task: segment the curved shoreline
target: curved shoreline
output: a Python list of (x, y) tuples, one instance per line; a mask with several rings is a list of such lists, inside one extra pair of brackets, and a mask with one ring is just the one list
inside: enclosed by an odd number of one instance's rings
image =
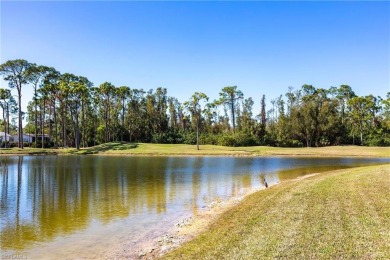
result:
[[(130, 257), (130, 252), (135, 253), (134, 258), (142, 258), (159, 257), (168, 252), (182, 245), (186, 242), (193, 239), (202, 232), (225, 212), (238, 205), (244, 204), (246, 203), (240, 203), (249, 196), (264, 189), (261, 184), (254, 187), (243, 189), (240, 193), (236, 193), (231, 197), (224, 200), (215, 200), (211, 203), (205, 206), (197, 207), (197, 211), (193, 213), (191, 218), (178, 217), (167, 223), (166, 228), (167, 227), (165, 235), (158, 238), (156, 234), (152, 234), (145, 240), (141, 241), (142, 247), (138, 247), (133, 249), (128, 245), (133, 245), (131, 239), (120, 240), (120, 243), (116, 243), (113, 248), (106, 248), (102, 250), (108, 250), (101, 256), (107, 256), (108, 259), (119, 259), (114, 256), (124, 256), (119, 258)], [(297, 182), (293, 185), (298, 185), (298, 181), (312, 177), (319, 174), (320, 168), (316, 167), (306, 174), (306, 175), (287, 180), (283, 180), (269, 187), (266, 193), (278, 187), (272, 187), (278, 184), (283, 187), (288, 183)], [(385, 159), (387, 165), (389, 165), (389, 161)], [(218, 226), (218, 221), (214, 224)], [(335, 170), (327, 171), (328, 172), (332, 172)], [(145, 244), (145, 249), (143, 249)]]
[(390, 155), (382, 155), (344, 154), (284, 154), (280, 153), (260, 154), (235, 154), (237, 153), (228, 154), (202, 153), (204, 154), (184, 153), (179, 154), (173, 153), (167, 153), (163, 154), (153, 153), (102, 153), (88, 154), (66, 153), (29, 153), (0, 153), (0, 156), (8, 157), (13, 156), (96, 156), (119, 157), (125, 156), (140, 157), (249, 157), (270, 157), (293, 158), (390, 158)]
[[(173, 225), (172, 229), (165, 235), (157, 239), (157, 241), (151, 241), (143, 249), (138, 252), (138, 259), (157, 259), (180, 247), (187, 242), (192, 240), (202, 233), (205, 232), (210, 225), (217, 222), (220, 216), (229, 210), (239, 205), (243, 200), (249, 196), (267, 189), (271, 189), (281, 184), (280, 182), (271, 185), (267, 188), (263, 186), (261, 187), (251, 189), (237, 196), (232, 197), (226, 200), (218, 200), (214, 201), (199, 211), (196, 215), (179, 220), (179, 222)], [(320, 173), (312, 173), (282, 182), (284, 183), (297, 182), (317, 175)], [(124, 247), (119, 250), (124, 252)]]
[[(380, 258), (390, 253), (389, 248), (385, 246), (389, 240), (388, 236), (383, 236), (388, 228), (389, 222), (383, 222), (389, 211), (385, 207), (387, 200), (383, 199), (384, 192), (388, 191), (388, 186), (390, 179), (382, 180), (383, 176), (389, 176), (390, 172), (388, 165), (376, 165), (337, 170), (307, 175), (283, 182), (264, 192), (258, 192), (250, 196), (246, 196), (245, 201), (232, 208), (228, 208), (220, 214), (204, 228), (185, 244), (181, 244), (180, 248), (156, 256), (164, 259), (191, 258), (195, 256), (199, 258), (230, 258), (234, 256), (251, 258), (255, 255), (261, 258), (274, 258), (282, 254), (287, 258), (294, 258), (298, 252), (302, 258), (333, 258), (337, 257), (348, 258), (354, 256), (360, 258)], [(374, 178), (378, 191), (370, 189)], [(318, 245), (335, 249), (324, 252)], [(317, 236), (319, 242), (311, 240), (313, 236)], [(345, 225), (351, 225), (351, 229), (345, 230)], [(362, 196), (368, 195), (366, 200), (362, 202)], [(324, 223), (328, 224), (330, 228), (324, 228)], [(375, 209), (374, 204), (382, 205)], [(378, 236), (372, 234), (383, 234)]]
[(390, 147), (343, 146), (338, 146), (294, 148), (275, 147), (263, 146), (239, 147), (228, 147), (209, 145), (202, 145), (200, 150), (196, 150), (195, 146), (191, 145), (175, 144), (176, 145), (166, 144), (159, 144), (141, 143), (136, 145), (127, 143), (109, 143), (93, 147), (83, 148), (79, 150), (66, 148), (67, 149), (57, 148), (59, 149), (25, 148), (26, 149), (12, 148), (0, 149), (0, 156), (31, 155), (87, 155), (110, 156), (126, 156), (175, 157), (192, 156), (196, 157), (203, 156), (214, 156), (219, 157), (223, 156), (230, 157), (263, 157), (267, 156), (272, 157), (365, 157), (373, 157), (390, 158)]
[(125, 156), (132, 157), (240, 157), (244, 158), (257, 157), (268, 157), (291, 158), (381, 158), (383, 159), (390, 158), (390, 156), (370, 155), (331, 155), (325, 154), (323, 155), (305, 154), (292, 155), (288, 154), (267, 154), (263, 155), (253, 154), (248, 155), (232, 154), (171, 154), (149, 154), (147, 153), (143, 154), (139, 153), (135, 154), (90, 154), (86, 155), (72, 154), (65, 154), (43, 153), (33, 153), (35, 154), (26, 153), (16, 154), (8, 153), (6, 154), (0, 154), (0, 157), (25, 156), (96, 156), (117, 157), (121, 157)]

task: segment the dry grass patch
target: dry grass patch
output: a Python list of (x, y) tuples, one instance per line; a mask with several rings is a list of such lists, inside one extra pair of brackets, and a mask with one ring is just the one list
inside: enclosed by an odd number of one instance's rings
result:
[(301, 156), (324, 157), (355, 157), (390, 157), (390, 147), (373, 147), (351, 146), (338, 146), (314, 148), (286, 148), (262, 146), (244, 147), (230, 147), (211, 145), (201, 145), (200, 150), (196, 150), (196, 145), (174, 144), (162, 144), (140, 143), (135, 144), (129, 148), (129, 143), (109, 143), (111, 144), (115, 144), (116, 149), (103, 149), (99, 151), (101, 146), (107, 146), (107, 144), (99, 146), (95, 148), (87, 148), (86, 150), (94, 149), (102, 154), (133, 155), (177, 155), (200, 155), (239, 156)]
[(0, 155), (50, 155), (69, 154), (74, 152), (78, 150), (71, 148), (62, 149), (60, 148), (56, 149), (52, 148), (35, 148), (25, 147), (24, 149), (18, 148), (0, 148)]
[[(262, 146), (244, 147), (230, 147), (211, 145), (201, 145), (200, 150), (196, 150), (196, 145), (174, 144), (161, 144), (139, 143), (133, 148), (128, 149), (124, 147), (123, 149), (109, 150), (103, 152), (106, 154), (113, 154), (148, 155), (204, 155), (237, 156), (302, 156), (325, 157), (355, 157), (390, 157), (390, 147), (373, 147), (351, 146), (337, 146), (313, 148), (286, 148)], [(127, 144), (123, 144), (125, 147)]]
[(90, 154), (113, 155), (136, 155), (159, 156), (214, 156), (295, 156), (318, 157), (390, 157), (390, 147), (374, 147), (352, 146), (336, 146), (313, 148), (286, 148), (263, 146), (241, 147), (230, 147), (211, 145), (201, 145), (199, 150), (196, 149), (196, 145), (176, 144), (163, 144), (141, 143), (111, 142), (92, 147), (82, 148), (78, 151), (74, 148), (66, 149), (50, 149), (30, 148), (20, 149), (16, 148), (8, 149), (0, 148), (0, 154)]
[(349, 156), (366, 157), (390, 157), (390, 147), (376, 147), (354, 146), (350, 145), (348, 146), (338, 146), (299, 148), (291, 148), (269, 147), (258, 146), (254, 147), (246, 147), (246, 150), (255, 154), (264, 155), (276, 155), (299, 156), (316, 156), (339, 157)]
[(208, 231), (201, 234), (197, 238), (165, 256), (166, 259), (261, 259), (265, 258), (310, 259), (350, 258), (355, 259), (390, 259), (390, 189), (390, 170), (389, 165), (382, 165), (333, 171), (316, 175), (299, 181), (289, 181), (254, 194), (245, 199), (240, 205), (229, 210), (210, 226)]

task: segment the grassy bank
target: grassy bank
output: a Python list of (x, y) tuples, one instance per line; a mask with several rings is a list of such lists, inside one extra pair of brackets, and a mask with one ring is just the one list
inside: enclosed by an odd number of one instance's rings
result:
[(238, 156), (313, 156), (344, 157), (348, 156), (367, 157), (390, 157), (390, 147), (373, 147), (351, 146), (336, 146), (313, 148), (284, 148), (263, 146), (243, 147), (230, 147), (210, 145), (204, 145), (200, 146), (200, 150), (196, 150), (196, 145), (174, 144), (161, 144), (139, 143), (128, 143), (113, 142), (87, 148), (83, 148), (78, 151), (75, 149), (48, 149), (30, 148), (20, 149), (16, 148), (8, 149), (0, 149), (0, 154), (91, 154), (114, 155), (204, 155), (215, 155)]
[(53, 155), (70, 154), (78, 152), (76, 151), (78, 150), (72, 148), (64, 149), (58, 148), (60, 149), (46, 148), (35, 148), (25, 147), (24, 149), (16, 148), (0, 148), (0, 155)]
[(248, 196), (243, 202), (224, 213), (206, 231), (190, 242), (165, 256), (164, 259), (266, 259), (270, 258), (303, 259), (331, 259), (335, 258), (360, 259), (390, 259), (390, 200), (390, 169), (389, 165), (382, 165), (334, 171), (316, 175), (305, 179), (289, 181)]

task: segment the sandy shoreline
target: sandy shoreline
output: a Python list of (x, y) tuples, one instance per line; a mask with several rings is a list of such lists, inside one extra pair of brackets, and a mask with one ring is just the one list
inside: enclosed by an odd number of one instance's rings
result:
[(145, 153), (114, 153), (116, 154), (111, 153), (109, 154), (105, 153), (83, 154), (59, 153), (0, 153), (0, 156), (8, 156), (6, 157), (15, 156), (104, 156), (113, 157), (117, 156), (140, 157), (273, 157), (296, 158), (359, 158), (389, 158), (390, 156), (367, 155), (347, 154), (343, 155), (339, 154), (283, 154), (279, 153), (271, 154), (256, 154), (248, 153), (242, 154), (238, 153), (234, 154), (195, 154), (191, 153), (185, 154), (167, 154)]
[[(254, 193), (265, 189), (265, 187), (261, 187), (245, 191), (236, 196), (226, 200), (217, 200), (200, 209), (195, 215), (178, 219), (177, 222), (172, 225), (165, 234), (157, 237), (152, 234), (146, 235), (136, 246), (134, 241), (126, 240), (122, 241), (115, 246), (107, 250), (101, 258), (109, 260), (120, 259), (156, 259), (171, 251), (179, 247), (186, 242), (191, 240), (204, 231), (212, 223), (217, 220), (221, 214), (237, 205), (246, 197)], [(274, 184), (269, 187), (270, 189), (271, 187), (278, 184)]]
[[(169, 233), (161, 237), (159, 237), (157, 241), (150, 241), (145, 244), (145, 248), (137, 252), (138, 259), (156, 259), (161, 257), (165, 254), (179, 247), (185, 243), (193, 239), (206, 230), (208, 226), (218, 219), (223, 213), (239, 204), (244, 199), (248, 196), (266, 189), (263, 185), (262, 187), (252, 189), (244, 192), (238, 196), (233, 197), (227, 200), (216, 200), (203, 208), (194, 216), (182, 219), (178, 223), (177, 222)], [(318, 173), (314, 173), (303, 176), (300, 176), (286, 182), (295, 182), (318, 175)], [(269, 186), (268, 189), (271, 189), (275, 186), (280, 184), (280, 182)], [(115, 258), (107, 258), (111, 260)], [(125, 250), (123, 247), (121, 251)], [(126, 257), (124, 254), (122, 257)]]
[[(197, 212), (190, 217), (177, 218), (166, 224), (166, 231), (163, 235), (151, 232), (144, 236), (137, 238), (137, 241), (130, 239), (128, 235), (124, 236), (111, 246), (102, 249), (101, 259), (155, 259), (160, 257), (170, 251), (183, 245), (184, 243), (193, 239), (208, 228), (211, 223), (215, 223), (223, 213), (231, 209), (240, 204), (243, 199), (255, 193), (265, 189), (265, 187), (258, 187), (256, 188), (248, 188), (236, 195), (226, 200), (216, 200), (206, 206), (199, 208)], [(312, 173), (285, 181), (281, 183), (291, 182), (296, 182), (316, 175), (319, 173)], [(234, 155), (225, 154), (221, 155), (178, 155), (181, 157), (192, 157), (210, 156), (221, 157), (233, 157)], [(94, 154), (94, 156), (124, 156), (120, 154)], [(243, 157), (256, 157), (257, 155), (241, 155)], [(266, 157), (280, 157), (273, 155), (259, 155)], [(271, 189), (280, 183), (275, 183), (268, 188)], [(166, 157), (172, 155), (157, 155), (155, 156)], [(288, 155), (284, 157), (298, 157), (293, 155)], [(143, 154), (138, 154), (135, 156), (146, 156)], [(305, 157), (313, 157), (311, 154)], [(126, 224), (122, 227), (126, 230)], [(16, 153), (11, 156), (18, 156)], [(133, 156), (130, 153), (125, 155)], [(321, 155), (317, 157), (327, 157)], [(60, 154), (63, 155), (72, 155), (70, 154)], [(84, 259), (93, 259), (88, 257)], [(318, 169), (313, 171), (318, 171)]]
[[(243, 199), (252, 194), (265, 189), (264, 187), (256, 188), (244, 192), (238, 196), (233, 197), (227, 200), (217, 200), (202, 208), (193, 216), (181, 219), (173, 225), (171, 230), (167, 234), (160, 237), (157, 240), (145, 242), (144, 247), (131, 256), (124, 254), (113, 254), (116, 256), (105, 258), (108, 259), (128, 258), (147, 259), (156, 259), (171, 251), (198, 236), (201, 232), (205, 231), (208, 226), (219, 218), (220, 215), (230, 209), (239, 204)], [(123, 252), (127, 249), (126, 248), (122, 248), (118, 251)], [(268, 188), (279, 184), (272, 185)]]

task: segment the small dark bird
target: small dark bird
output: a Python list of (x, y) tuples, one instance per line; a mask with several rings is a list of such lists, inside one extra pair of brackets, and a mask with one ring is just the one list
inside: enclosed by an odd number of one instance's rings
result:
[(268, 184), (264, 178), (264, 184), (266, 188), (268, 188)]

